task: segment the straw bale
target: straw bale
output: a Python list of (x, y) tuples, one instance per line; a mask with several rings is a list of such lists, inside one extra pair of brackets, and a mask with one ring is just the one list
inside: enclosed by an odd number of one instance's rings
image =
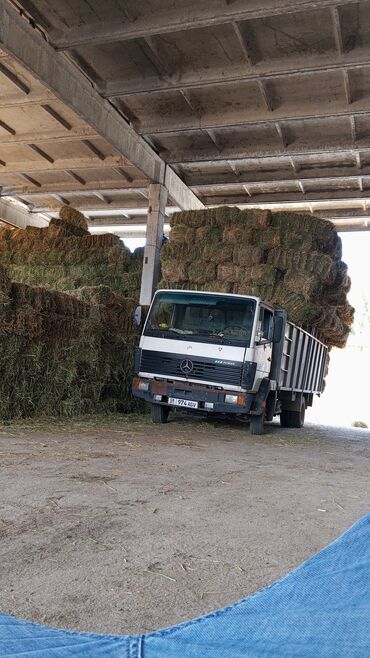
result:
[(243, 272), (243, 280), (247, 283), (257, 283), (261, 285), (273, 285), (280, 282), (282, 278), (282, 272), (277, 268), (272, 267), (266, 264), (260, 264), (258, 265), (254, 265), (250, 267), (246, 267)]
[(319, 274), (307, 273), (289, 269), (284, 278), (284, 282), (291, 291), (302, 295), (308, 301), (317, 296), (322, 296), (323, 283)]
[(267, 259), (267, 263), (276, 267), (284, 271), (290, 270), (298, 272), (303, 272), (309, 274), (316, 274), (320, 276), (323, 283), (328, 284), (333, 283), (336, 275), (336, 264), (330, 256), (314, 251), (310, 252), (278, 249), (272, 249), (268, 254)]
[(335, 264), (335, 274), (334, 287), (343, 291), (347, 294), (350, 290), (351, 286), (351, 280), (348, 274), (348, 268), (347, 264), (342, 261), (336, 261)]
[(233, 258), (233, 254), (234, 246), (231, 244), (227, 244), (219, 243), (215, 245), (213, 242), (209, 242), (204, 245), (201, 256), (202, 260), (211, 261), (217, 264), (222, 263), (228, 263), (232, 262)]
[(234, 283), (237, 279), (237, 273), (238, 275), (237, 267), (232, 263), (230, 264), (219, 264), (217, 267), (217, 281), (221, 282), (230, 283)]
[(261, 263), (264, 256), (264, 250), (259, 247), (250, 245), (240, 244), (234, 247), (233, 254), (233, 261), (235, 265), (242, 266), (250, 266)]
[(188, 274), (190, 282), (199, 283), (205, 283), (214, 280), (216, 277), (216, 267), (214, 263), (206, 263), (194, 262), (189, 265), (188, 270)]
[(7, 294), (9, 291), (11, 287), (11, 282), (7, 272), (5, 268), (1, 266), (0, 267), (0, 291), (3, 293)]
[(170, 236), (171, 241), (178, 243), (185, 243), (185, 244), (194, 242), (195, 238), (195, 229), (180, 224), (176, 225), (171, 229)]
[(347, 325), (352, 325), (354, 320), (355, 309), (350, 305), (348, 301), (346, 301), (343, 305), (339, 306), (336, 306), (336, 311), (340, 319)]
[(252, 229), (247, 226), (234, 226), (230, 225), (225, 228), (223, 232), (223, 242), (227, 244), (237, 245), (250, 242), (251, 240)]
[(213, 280), (215, 281), (210, 281), (205, 283), (202, 288), (203, 290), (211, 292), (228, 293), (232, 293), (233, 291), (233, 283), (230, 282), (217, 280), (217, 281)]
[(60, 218), (52, 218), (49, 223), (48, 230), (48, 238), (60, 237), (62, 238), (72, 236), (78, 237), (82, 237), (88, 235), (88, 229), (81, 226), (76, 225), (72, 222), (66, 221)]
[(175, 260), (164, 260), (161, 265), (162, 275), (165, 279), (169, 279), (175, 283), (185, 282), (188, 278), (188, 263), (183, 261)]
[(250, 238), (250, 242), (255, 245), (262, 249), (271, 249), (279, 247), (281, 238), (279, 229), (274, 227), (262, 227), (260, 228), (251, 230)]
[(59, 211), (59, 215), (60, 219), (64, 221), (66, 224), (83, 229), (86, 231), (88, 230), (88, 224), (86, 219), (84, 215), (76, 209), (69, 206), (62, 206)]

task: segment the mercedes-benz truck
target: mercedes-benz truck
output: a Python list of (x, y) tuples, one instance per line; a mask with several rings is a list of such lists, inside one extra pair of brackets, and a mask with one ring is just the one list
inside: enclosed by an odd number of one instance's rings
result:
[(316, 337), (288, 321), (286, 312), (270, 303), (254, 296), (183, 290), (158, 290), (155, 295), (146, 318), (136, 356), (133, 394), (151, 404), (151, 416), (154, 423), (166, 423), (171, 410), (180, 409), (193, 413), (222, 414), (237, 414), (249, 419), (252, 434), (263, 434), (264, 423), (279, 415), (282, 427), (303, 427), (306, 408), (312, 405), (314, 395), (322, 392), (327, 360), (327, 347)]

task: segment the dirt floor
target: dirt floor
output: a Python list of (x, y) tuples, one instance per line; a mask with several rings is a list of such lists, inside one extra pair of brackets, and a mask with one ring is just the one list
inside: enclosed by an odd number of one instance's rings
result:
[(369, 509), (370, 494), (369, 458), (370, 432), (363, 430), (346, 430), (311, 425), (303, 430), (282, 430), (276, 423), (264, 437), (251, 436), (245, 424), (176, 418), (164, 426), (152, 426), (148, 418), (113, 416), (62, 422), (33, 421), (0, 426), (0, 610), (28, 619), (69, 628), (121, 634), (146, 631), (170, 625), (225, 605), (246, 596), (283, 575), (340, 534)]

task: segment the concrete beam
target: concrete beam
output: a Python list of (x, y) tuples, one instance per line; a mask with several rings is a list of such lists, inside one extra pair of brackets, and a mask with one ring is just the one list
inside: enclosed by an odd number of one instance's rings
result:
[[(189, 188), (185, 186), (183, 182), (180, 178), (170, 167), (166, 167), (164, 184), (168, 191), (169, 196), (173, 203), (183, 210), (192, 209), (203, 209), (203, 204)], [(193, 197), (190, 200), (189, 196), (189, 191)]]
[[(138, 180), (132, 181), (131, 183), (118, 181), (90, 182), (86, 182), (82, 185), (76, 181), (66, 185), (66, 183), (56, 183), (40, 184), (35, 178), (30, 185), (17, 185), (3, 186), (2, 191), (3, 195), (11, 196), (16, 194), (34, 198), (40, 196), (45, 196), (49, 194), (58, 194), (71, 197), (82, 196), (90, 196), (95, 193), (108, 194), (112, 194), (116, 195), (121, 192), (126, 193), (132, 190), (133, 193), (146, 192), (148, 185), (148, 181)], [(25, 176), (29, 181), (31, 177)]]
[[(97, 133), (103, 137), (121, 154), (141, 171), (144, 176), (157, 183), (164, 183), (166, 164), (134, 130), (108, 101), (103, 100), (89, 82), (71, 62), (55, 51), (35, 29), (5, 0), (0, 0), (0, 47), (19, 62), (38, 80), (47, 86), (52, 93), (88, 123)], [(192, 209), (196, 196), (184, 185), (179, 183), (170, 192), (173, 198), (180, 186), (182, 199), (187, 199), (187, 207)]]
[[(150, 122), (142, 121), (138, 127), (139, 134), (152, 136), (159, 135), (180, 135), (184, 133), (198, 132), (206, 130), (220, 130), (233, 128), (258, 127), (269, 127), (273, 130), (276, 122), (283, 122), (289, 125), (289, 122), (325, 119), (336, 119), (343, 117), (362, 116), (369, 117), (369, 105), (367, 99), (360, 99), (350, 105), (343, 97), (343, 101), (329, 102), (325, 99), (307, 106), (300, 104), (293, 108), (286, 108), (282, 106), (273, 110), (271, 105), (258, 111), (249, 112), (249, 117), (244, 108), (238, 114), (234, 108), (226, 109), (222, 106), (220, 110), (212, 108), (211, 112), (203, 111), (202, 115), (189, 115), (180, 119), (172, 116), (158, 117), (153, 115)], [(225, 100), (227, 97), (227, 87), (225, 87)]]
[(140, 304), (147, 307), (151, 302), (155, 288), (159, 280), (160, 266), (160, 250), (162, 246), (166, 204), (167, 200), (167, 190), (164, 186), (151, 184), (149, 190), (149, 206), (147, 222), (146, 237), (141, 285), (140, 300)]
[[(319, 161), (315, 169), (306, 169), (302, 166), (299, 171), (300, 178), (298, 178), (298, 170), (290, 172), (288, 168), (288, 163), (286, 158), (276, 162), (276, 170), (268, 173), (263, 171), (240, 171), (239, 169), (237, 174), (231, 170), (220, 173), (216, 170), (214, 174), (210, 173), (204, 174), (200, 173), (192, 174), (186, 174), (186, 182), (189, 187), (195, 187), (201, 191), (205, 188), (210, 188), (221, 189), (222, 187), (229, 188), (236, 187), (245, 184), (258, 183), (262, 184), (283, 183), (293, 183), (299, 179), (304, 183), (329, 181), (328, 180), (336, 181), (356, 180), (358, 168), (356, 164), (346, 166), (342, 165), (328, 167), (324, 169), (318, 166)], [(370, 176), (370, 166), (361, 167), (361, 176)], [(278, 167), (281, 162), (281, 168)]]
[[(232, 4), (228, 4), (223, 0), (215, 0), (210, 3), (190, 1), (182, 5), (177, 3), (167, 4), (163, 8), (159, 7), (153, 12), (144, 12), (132, 22), (103, 22), (74, 27), (70, 27), (64, 31), (58, 30), (48, 30), (51, 43), (58, 49), (68, 49), (83, 45), (110, 43), (117, 41), (124, 41), (194, 29), (210, 27), (223, 24), (243, 21), (271, 16), (312, 10), (312, 3), (307, 0), (270, 0), (261, 4), (260, 0), (253, 0), (246, 5), (245, 0), (234, 0)], [(358, 0), (321, 0), (320, 8), (330, 7), (354, 3)]]
[(370, 146), (369, 139), (358, 140), (355, 148), (351, 140), (345, 141), (340, 144), (329, 144), (321, 143), (321, 149), (319, 143), (315, 144), (311, 142), (303, 144), (299, 143), (291, 143), (288, 147), (283, 150), (278, 146), (272, 146), (268, 144), (257, 146), (246, 147), (242, 144), (231, 147), (224, 146), (221, 152), (214, 149), (207, 149), (197, 150), (194, 145), (188, 149), (180, 151), (167, 151), (166, 157), (169, 163), (174, 164), (185, 165), (188, 163), (200, 163), (210, 162), (211, 164), (217, 161), (233, 161), (253, 159), (278, 159), (296, 157), (304, 157), (310, 155), (316, 155), (320, 160), (320, 155), (331, 155), (339, 153), (348, 153), (349, 157), (357, 151), (361, 151), (361, 153), (366, 153), (370, 151)]
[(321, 200), (336, 200), (341, 201), (351, 199), (363, 202), (364, 199), (370, 201), (370, 189), (362, 193), (358, 190), (343, 190), (334, 192), (331, 190), (316, 192), (311, 191), (303, 193), (300, 191), (285, 193), (281, 192), (261, 193), (255, 192), (250, 195), (246, 193), (242, 193), (231, 195), (212, 195), (204, 196), (203, 200), (206, 206), (233, 205), (238, 205), (242, 204), (249, 205), (276, 203), (284, 204), (288, 202), (310, 201)]
[(92, 129), (87, 126), (86, 127), (73, 132), (66, 132), (66, 130), (54, 130), (42, 132), (23, 133), (16, 133), (13, 135), (8, 134), (0, 137), (0, 145), (23, 144), (28, 144), (33, 142), (37, 143), (60, 142), (80, 141), (88, 137), (93, 139), (100, 136)]
[(31, 214), (24, 208), (15, 204), (5, 201), (0, 198), (0, 221), (4, 221), (12, 226), (24, 229), (27, 226), (44, 227), (48, 227), (48, 221), (42, 217), (41, 217), (36, 214)]
[(0, 165), (0, 174), (12, 174), (22, 172), (34, 173), (38, 172), (59, 171), (72, 170), (77, 171), (81, 169), (105, 169), (109, 168), (114, 169), (130, 166), (130, 162), (121, 156), (107, 156), (103, 162), (96, 157), (86, 155), (82, 157), (65, 159), (64, 158), (56, 159), (53, 163), (49, 163), (43, 160), (29, 160), (5, 163), (5, 165)]

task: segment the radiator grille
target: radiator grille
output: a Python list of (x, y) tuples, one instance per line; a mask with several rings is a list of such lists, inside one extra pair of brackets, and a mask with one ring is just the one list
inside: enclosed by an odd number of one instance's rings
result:
[(186, 374), (182, 371), (180, 366), (187, 358), (183, 355), (171, 354), (154, 351), (143, 350), (141, 354), (140, 365), (140, 372), (151, 373), (171, 377), (177, 377), (186, 378), (194, 380), (200, 380), (229, 385), (241, 386), (241, 380), (243, 363), (235, 361), (235, 365), (215, 363), (214, 359), (201, 358), (197, 357), (189, 359), (193, 365), (193, 369), (190, 373)]

